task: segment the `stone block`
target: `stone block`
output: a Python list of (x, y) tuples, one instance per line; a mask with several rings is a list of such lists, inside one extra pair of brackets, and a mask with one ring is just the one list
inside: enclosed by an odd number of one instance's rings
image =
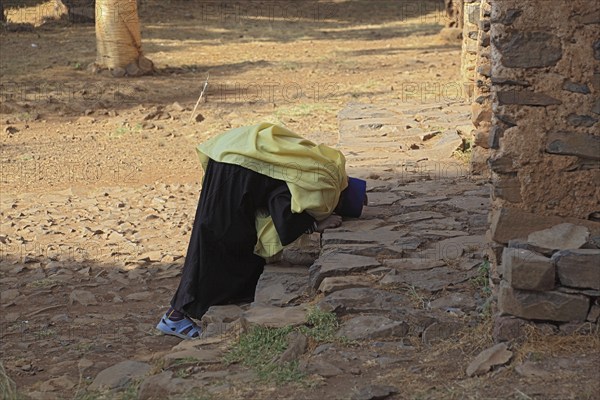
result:
[(513, 164), (513, 156), (514, 155), (502, 152), (501, 153), (497, 153), (489, 159), (488, 163), (491, 170), (494, 172), (501, 174), (509, 174), (517, 172), (516, 168)]
[(553, 66), (562, 58), (562, 48), (560, 40), (556, 35), (545, 32), (527, 32), (515, 31), (508, 35), (494, 40), (494, 44), (501, 55), (501, 62), (503, 66), (513, 68), (533, 68)]
[(560, 100), (543, 93), (528, 91), (506, 90), (506, 91), (497, 91), (497, 98), (500, 105), (521, 105), (538, 106), (559, 105), (563, 103)]
[(502, 77), (491, 77), (491, 80), (492, 84), (499, 86), (501, 85), (516, 86), (528, 87), (532, 85), (528, 81), (511, 79)]
[(492, 335), (494, 342), (503, 342), (524, 339), (526, 332), (524, 328), (530, 324), (522, 319), (509, 316), (500, 316), (494, 319), (494, 323)]
[(512, 288), (526, 290), (545, 291), (552, 290), (555, 285), (555, 266), (551, 259), (525, 249), (505, 248), (502, 255), (502, 262), (504, 269), (504, 278), (510, 284)]
[(352, 275), (350, 276), (328, 277), (324, 278), (320, 285), (318, 290), (326, 295), (341, 290), (351, 288), (362, 287), (369, 286), (369, 280), (365, 279), (364, 276)]
[(594, 89), (600, 91), (600, 72), (594, 72), (591, 82)]
[(476, 145), (485, 148), (489, 148), (489, 136), (490, 134), (489, 129), (479, 129), (475, 131), (474, 138), (475, 136), (474, 143)]
[(471, 106), (471, 121), (475, 127), (480, 127), (481, 125), (486, 123), (491, 124), (492, 117), (492, 113), (491, 106), (487, 102), (481, 104), (477, 102), (473, 102)]
[(577, 127), (589, 127), (593, 126), (597, 121), (598, 123), (598, 119), (595, 118), (587, 115), (580, 115), (572, 113), (573, 114), (568, 115), (567, 118), (567, 123), (572, 126)]
[(480, 41), (480, 46), (484, 47), (488, 47), (490, 44), (490, 37), (489, 33), (483, 31), (481, 32)]
[(505, 281), (501, 283), (498, 293), (498, 306), (501, 313), (516, 316), (522, 318), (534, 320), (541, 320), (565, 322), (574, 321), (583, 321), (587, 318), (589, 306), (589, 299), (585, 296), (569, 294), (553, 291), (549, 291), (545, 292), (520, 290), (511, 288)]
[(549, 133), (546, 142), (546, 152), (553, 154), (570, 155), (596, 160), (600, 160), (600, 136), (573, 132), (558, 131)]
[(479, 25), (480, 21), (480, 3), (474, 3), (470, 4), (465, 4), (465, 14), (467, 22), (474, 25)]
[[(596, 114), (600, 115), (600, 99), (598, 99), (594, 104), (591, 111)], [(599, 88), (598, 90), (600, 90)]]
[(517, 123), (515, 119), (508, 115), (502, 114), (494, 114), (494, 116), (498, 122), (503, 124), (508, 128), (512, 127), (517, 126)]
[(552, 258), (556, 264), (559, 279), (562, 285), (579, 288), (586, 288), (600, 290), (600, 249), (577, 249), (575, 250), (563, 250), (554, 254)]
[(591, 322), (598, 322), (600, 318), (600, 305), (596, 304), (593, 304), (588, 314), (586, 321)]
[(497, 125), (494, 125), (491, 129), (488, 138), (488, 148), (495, 149), (499, 149), (500, 145), (500, 139), (503, 137), (504, 133), (504, 129)]
[(569, 223), (561, 223), (550, 228), (534, 232), (528, 235), (527, 242), (531, 245), (538, 248), (552, 250), (573, 249), (577, 249), (583, 246), (588, 241), (590, 234), (589, 229), (583, 226), (576, 225)]
[(309, 268), (309, 280), (310, 286), (314, 289), (318, 289), (324, 278), (334, 276), (346, 275), (352, 273), (365, 271), (372, 268), (379, 267), (380, 263), (375, 258), (357, 255), (332, 252), (321, 257)]
[(587, 227), (589, 229), (592, 236), (600, 234), (600, 223), (592, 221), (573, 218), (567, 218), (555, 216), (550, 216), (530, 213), (513, 207), (494, 208), (491, 213), (491, 225), (490, 227), (492, 238), (495, 242), (507, 244), (509, 240), (519, 238), (527, 237), (530, 233), (551, 227), (555, 225), (567, 222)]
[(563, 89), (567, 91), (575, 93), (588, 94), (590, 93), (590, 90), (587, 84), (583, 84), (575, 83), (571, 81), (566, 81), (563, 85)]
[(404, 295), (399, 293), (395, 293), (384, 290), (369, 288), (351, 288), (334, 292), (325, 297), (318, 305), (322, 310), (334, 312), (339, 315), (355, 313), (384, 313), (407, 308), (411, 300)]
[(336, 336), (339, 337), (345, 337), (351, 340), (369, 340), (381, 338), (398, 337), (402, 337), (406, 336), (409, 330), (409, 325), (405, 322), (392, 320), (384, 316), (369, 315), (359, 316), (349, 320), (342, 325)]
[(522, 201), (521, 190), (521, 184), (519, 180), (516, 175), (511, 174), (509, 175), (496, 175), (493, 186), (494, 192), (493, 192), (495, 197), (501, 198), (512, 203), (518, 203)]

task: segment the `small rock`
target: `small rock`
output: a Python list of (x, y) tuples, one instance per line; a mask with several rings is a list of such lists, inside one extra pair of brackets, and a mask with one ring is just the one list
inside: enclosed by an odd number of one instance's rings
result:
[(112, 76), (115, 77), (123, 77), (125, 76), (127, 71), (123, 68), (119, 67), (116, 67), (110, 71)]
[(467, 375), (470, 377), (484, 374), (491, 370), (493, 366), (503, 365), (509, 362), (512, 357), (513, 353), (509, 351), (505, 343), (500, 343), (483, 351), (471, 362), (467, 368)]
[(206, 349), (190, 348), (188, 349), (169, 353), (164, 356), (164, 360), (170, 364), (174, 361), (187, 359), (192, 360), (193, 358), (194, 363), (212, 364), (221, 362), (221, 358), (222, 352), (217, 349)]
[(336, 336), (341, 337), (345, 337), (351, 340), (357, 340), (372, 339), (388, 337), (402, 337), (407, 335), (409, 330), (408, 323), (401, 321), (395, 321), (383, 316), (359, 316), (348, 321), (343, 324)]
[(7, 134), (11, 135), (15, 133), (19, 132), (19, 129), (13, 126), (6, 126), (4, 130)]
[(461, 329), (461, 324), (456, 322), (448, 321), (438, 321), (430, 325), (423, 331), (422, 336), (422, 340), (424, 344), (429, 345), (449, 338)]
[(205, 117), (201, 114), (197, 114), (194, 118), (195, 122), (201, 122), (205, 120)]
[(302, 361), (299, 366), (300, 370), (310, 374), (316, 374), (326, 378), (331, 377), (337, 376), (343, 374), (342, 370), (336, 366), (328, 362), (321, 359), (315, 359), (317, 360), (306, 361)]
[(95, 296), (92, 292), (84, 290), (75, 290), (71, 292), (69, 299), (71, 305), (78, 303), (84, 306), (97, 305), (98, 303)]
[(301, 355), (305, 353), (308, 345), (308, 340), (306, 336), (299, 332), (294, 332), (289, 333), (287, 338), (288, 346), (286, 350), (279, 357), (275, 362), (278, 364), (286, 363), (298, 360)]
[(139, 378), (145, 375), (150, 369), (150, 365), (142, 362), (127, 360), (105, 369), (98, 374), (88, 388), (91, 390), (111, 389), (124, 388), (133, 379)]
[(139, 292), (130, 294), (125, 297), (126, 300), (131, 301), (143, 301), (148, 300), (151, 296), (152, 294), (148, 291), (144, 291), (146, 292)]
[(529, 323), (529, 322), (522, 319), (509, 316), (500, 316), (494, 319), (494, 324), (492, 336), (495, 342), (507, 342), (524, 338), (526, 333), (525, 328)]
[(381, 385), (370, 385), (360, 389), (359, 391), (352, 395), (351, 400), (381, 400), (385, 399), (393, 394), (400, 392), (397, 388), (391, 386)]
[(169, 398), (173, 395), (180, 394), (190, 389), (190, 382), (180, 378), (172, 378), (173, 372), (171, 371), (164, 371), (159, 374), (150, 376), (144, 379), (140, 386), (138, 396), (138, 400), (160, 400)]
[(165, 110), (170, 112), (171, 111), (181, 112), (185, 110), (185, 107), (184, 107), (179, 104), (181, 103), (175, 102), (165, 108)]

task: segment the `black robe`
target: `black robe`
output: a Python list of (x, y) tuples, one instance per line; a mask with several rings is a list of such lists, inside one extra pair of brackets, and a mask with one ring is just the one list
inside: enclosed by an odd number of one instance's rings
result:
[(190, 241), (179, 286), (171, 302), (173, 308), (195, 318), (200, 318), (213, 305), (228, 304), (252, 301), (258, 280), (264, 268), (265, 260), (253, 252), (257, 239), (255, 219), (257, 210), (266, 209), (272, 218), (279, 237), (283, 245), (289, 244), (313, 226), (315, 219), (305, 212), (299, 213), (291, 213), (291, 195), (285, 181), (274, 179), (237, 165), (227, 164), (209, 160), (205, 174)]

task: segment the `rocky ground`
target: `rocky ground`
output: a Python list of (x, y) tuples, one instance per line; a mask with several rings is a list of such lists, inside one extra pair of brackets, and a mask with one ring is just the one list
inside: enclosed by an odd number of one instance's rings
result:
[[(469, 104), (448, 92), (458, 78), (458, 46), (440, 35), (443, 21), (431, 6), (418, 16), (385, 1), (377, 9), (362, 1), (327, 3), (331, 18), (262, 22), (254, 20), (223, 21), (183, 2), (172, 2), (168, 19), (163, 2), (148, 2), (142, 13), (146, 51), (159, 67), (158, 75), (128, 81), (90, 74), (77, 66), (93, 61), (93, 26), (47, 25), (22, 32), (2, 32), (2, 89), (2, 172), (0, 212), (1, 358), (0, 388), (4, 397), (44, 399), (268, 399), (466, 399), (595, 399), (598, 393), (599, 337), (571, 331), (552, 336), (556, 327), (528, 328), (520, 338), (495, 347), (492, 335), (489, 264), (483, 256), (490, 190), (487, 180), (468, 174)], [(369, 204), (360, 220), (346, 220), (340, 228), (301, 239), (265, 268), (253, 303), (212, 308), (201, 322), (205, 332), (200, 340), (186, 342), (156, 333), (154, 327), (176, 288), (202, 181), (193, 145), (229, 127), (252, 123), (260, 119), (281, 123), (313, 140), (336, 146), (347, 155), (350, 174), (368, 180)], [(304, 95), (292, 99), (282, 91), (247, 94), (251, 84), (300, 86)], [(212, 84), (199, 110), (202, 118), (189, 117), (208, 70)], [(9, 18), (29, 17), (33, 14), (9, 10)]]

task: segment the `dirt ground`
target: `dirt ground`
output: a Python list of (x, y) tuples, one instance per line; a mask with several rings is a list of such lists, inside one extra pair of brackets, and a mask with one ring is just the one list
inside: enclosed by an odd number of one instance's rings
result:
[[(215, 6), (224, 2), (142, 0), (140, 11), (144, 52), (156, 65), (157, 73), (149, 77), (118, 79), (88, 72), (85, 67), (96, 59), (94, 26), (41, 20), (52, 12), (49, 3), (28, 1), (25, 8), (7, 8), (9, 22), (31, 23), (34, 27), (0, 32), (1, 202), (1, 360), (7, 374), (23, 394), (35, 392), (39, 398), (75, 398), (99, 371), (124, 359), (146, 359), (175, 345), (179, 339), (154, 334), (153, 327), (176, 287), (200, 188), (201, 170), (194, 149), (198, 143), (229, 128), (264, 121), (278, 122), (314, 141), (334, 145), (337, 141), (337, 114), (347, 103), (426, 103), (460, 99), (460, 43), (440, 36), (445, 19), (442, 2), (377, 0), (284, 2), (228, 2), (227, 10)], [(387, 369), (354, 378), (364, 381), (377, 378), (406, 388), (398, 398), (549, 398), (598, 399), (598, 338), (570, 335), (557, 340), (531, 333), (514, 356), (523, 359), (534, 358), (557, 383), (551, 388), (536, 375), (518, 375), (511, 366), (466, 382), (464, 372), (467, 361), (491, 344), (489, 320), (468, 328), (458, 341), (424, 349), (416, 366), (405, 370)], [(294, 398), (295, 386), (276, 387), (254, 383), (256, 398)], [(332, 379), (317, 385), (318, 398), (335, 398), (338, 388), (348, 383)], [(210, 85), (197, 111), (203, 118), (189, 119), (206, 78)], [(134, 268), (154, 262), (152, 271)], [(563, 360), (564, 368), (553, 366), (551, 360)], [(51, 397), (39, 396), (51, 387)]]

